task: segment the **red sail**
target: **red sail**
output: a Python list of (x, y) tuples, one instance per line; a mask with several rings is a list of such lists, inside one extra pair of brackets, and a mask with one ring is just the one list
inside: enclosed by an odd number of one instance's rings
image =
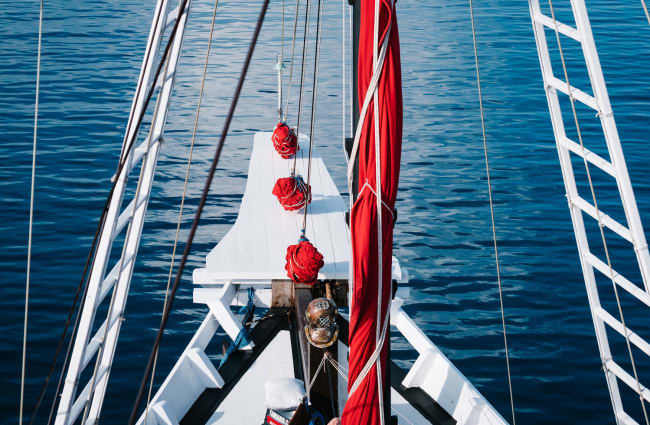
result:
[[(348, 390), (350, 394), (341, 417), (343, 425), (372, 425), (381, 423), (380, 400), (383, 396), (383, 383), (386, 376), (387, 347), (386, 340), (390, 335), (386, 318), (391, 297), (391, 273), (393, 233), (393, 212), (398, 186), (402, 138), (402, 95), (399, 39), (394, 0), (361, 0), (358, 69), (358, 84), (361, 131), (358, 143), (359, 175), (358, 196), (353, 205), (350, 222), (352, 243), (353, 293), (351, 301), (349, 375)], [(374, 71), (380, 73), (375, 91), (371, 85)], [(381, 207), (381, 225), (378, 224), (378, 193)], [(374, 25), (376, 7), (379, 11), (378, 26)], [(366, 96), (370, 101), (364, 114), (363, 106)], [(378, 141), (380, 154), (378, 162), (375, 154)], [(382, 64), (382, 48), (386, 52)], [(385, 336), (382, 342), (382, 331)]]

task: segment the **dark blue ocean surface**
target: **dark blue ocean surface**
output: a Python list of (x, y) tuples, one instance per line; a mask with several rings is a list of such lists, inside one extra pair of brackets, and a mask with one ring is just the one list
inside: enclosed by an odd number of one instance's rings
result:
[[(516, 410), (519, 424), (605, 424), (614, 422), (587, 301), (544, 94), (527, 3), (521, 0), (487, 0), (476, 2), (476, 17), (501, 261)], [(466, 1), (445, 0), (432, 2), (400, 0), (398, 6), (404, 76), (404, 144), (394, 253), (411, 274), (411, 297), (405, 308), (428, 335), (508, 420), (510, 413), (481, 136), (468, 5)], [(30, 412), (50, 361), (85, 260), (116, 164), (155, 2), (130, 0), (93, 2), (46, 0), (45, 8), (26, 395), (26, 409)], [(21, 348), (36, 55), (38, 2), (2, 2), (0, 9), (0, 289), (0, 384), (2, 423), (15, 423), (18, 414)], [(194, 3), (154, 187), (103, 414), (106, 423), (125, 423), (159, 322), (212, 8), (210, 1)], [(281, 2), (274, 2), (262, 33), (161, 350), (156, 383), (161, 383), (207, 311), (192, 302), (191, 270), (202, 265), (205, 256), (234, 221), (245, 183), (253, 132), (271, 129), (275, 122), (275, 56), (279, 48)], [(650, 127), (650, 30), (639, 3), (593, 0), (588, 2), (591, 20), (638, 204), (647, 229), (650, 225), (647, 134)], [(221, 0), (181, 238), (186, 237), (261, 2)], [(341, 192), (345, 189), (345, 160), (341, 150), (341, 2), (327, 2), (315, 139)], [(608, 233), (615, 270), (641, 283), (630, 247)], [(612, 179), (593, 172), (600, 208), (623, 221)], [(650, 337), (648, 309), (622, 294), (628, 325), (642, 336)], [(572, 84), (590, 92), (577, 43), (564, 39)], [(606, 156), (605, 146), (593, 113), (580, 110), (586, 146)], [(399, 336), (393, 335), (394, 356), (405, 365), (416, 356)], [(611, 283), (601, 278), (599, 288), (603, 305), (617, 318)], [(614, 332), (609, 333), (615, 358), (629, 370), (624, 340)], [(640, 350), (634, 352), (642, 382), (650, 383), (650, 362)], [(641, 421), (639, 400), (621, 386), (628, 411)], [(596, 227), (589, 221), (593, 251), (601, 253)], [(558, 17), (573, 23), (564, 2), (557, 2)], [(578, 179), (585, 182), (581, 161), (574, 162)], [(559, 57), (554, 53), (555, 73), (561, 77)], [(579, 185), (583, 198), (591, 199), (585, 184)], [(569, 104), (564, 101), (567, 123), (571, 123)], [(555, 45), (553, 32), (547, 32), (549, 44)], [(50, 409), (51, 391), (42, 414)], [(575, 138), (573, 126), (566, 124), (569, 135)]]

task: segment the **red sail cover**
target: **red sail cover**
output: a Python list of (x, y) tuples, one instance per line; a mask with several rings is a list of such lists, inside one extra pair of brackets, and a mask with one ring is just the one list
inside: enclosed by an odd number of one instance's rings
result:
[[(359, 41), (358, 76), (359, 107), (360, 111), (372, 79), (374, 66), (373, 49), (377, 57), (385, 38), (389, 36), (384, 64), (380, 71), (376, 97), (377, 101), (376, 110), (374, 99), (369, 105), (363, 121), (359, 143), (359, 195), (353, 206), (351, 216), (351, 226), (353, 270), (353, 293), (351, 301), (350, 328), (349, 382), (348, 389), (351, 393), (343, 411), (341, 420), (344, 425), (365, 425), (380, 424), (380, 386), (378, 380), (378, 362), (381, 366), (381, 377), (386, 378), (387, 345), (384, 341), (379, 358), (354, 391), (350, 391), (376, 347), (377, 336), (384, 324), (391, 295), (391, 273), (393, 234), (393, 212), (398, 186), (402, 138), (402, 118), (403, 114), (399, 39), (394, 0), (362, 0)], [(378, 323), (379, 262), (376, 183), (377, 171), (381, 178), (381, 199), (383, 203), (381, 225), (382, 241), (381, 258), (382, 263), (381, 319)], [(375, 15), (376, 1), (379, 5), (378, 43), (375, 47)], [(380, 170), (376, 163), (375, 139), (378, 133), (380, 144)], [(375, 121), (378, 116), (378, 127)]]

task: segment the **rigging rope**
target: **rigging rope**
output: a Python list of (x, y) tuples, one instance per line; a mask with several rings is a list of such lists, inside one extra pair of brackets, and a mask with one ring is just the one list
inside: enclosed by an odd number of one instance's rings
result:
[(284, 58), (284, 45), (285, 25), (285, 1), (287, 0), (282, 0), (282, 13), (281, 34), (281, 57)]
[(469, 0), (470, 17), (471, 23), (474, 53), (476, 77), (478, 92), (484, 156), (485, 162), (487, 181), (490, 211), (493, 242), (499, 295), (500, 309), (503, 334), (505, 353), (507, 373), (512, 419), (513, 425), (516, 425), (514, 402), (507, 337), (503, 298), (501, 272), (496, 232), (494, 208), (487, 143), (485, 120), (479, 66), (478, 49), (473, 8), (473, 1)]
[(345, 144), (346, 136), (346, 98), (345, 94), (346, 82), (347, 75), (346, 74), (346, 18), (345, 20), (346, 12), (346, 4), (347, 0), (341, 0), (342, 8), (342, 73), (341, 71), (342, 79), (341, 95), (342, 111), (342, 137), (343, 151), (347, 157), (347, 153)]
[[(354, 135), (354, 141), (348, 163), (347, 178), (350, 206), (352, 212), (354, 201), (352, 184), (354, 168), (360, 140), (362, 128), (365, 122), (368, 108), (372, 100), (374, 107), (373, 111), (375, 139), (375, 152), (379, 152), (378, 103), (377, 86), (382, 73), (389, 41), (392, 24), (389, 20), (384, 38), (378, 53), (379, 2), (375, 0), (375, 13), (373, 43), (373, 73), (366, 92)], [(381, 168), (380, 155), (375, 155), (376, 180), (375, 184), (378, 190), (374, 191), (377, 199), (377, 212), (378, 220), (377, 224), (378, 238), (378, 290), (377, 321), (375, 349), (350, 388), (349, 395), (354, 392), (365, 378), (373, 366), (377, 365), (377, 375), (380, 422), (384, 423), (384, 413), (381, 371), (381, 364), (379, 360), (379, 356), (385, 340), (389, 324), (390, 298), (385, 317), (382, 323), (381, 320), (383, 271), (382, 264), (383, 255), (382, 250), (381, 218), (382, 214), (381, 183), (380, 172)], [(349, 278), (352, 282), (352, 265)], [(391, 8), (395, 4), (391, 2)]]
[[(302, 51), (301, 70), (301, 74), (299, 94), (298, 111), (296, 127), (296, 136), (298, 139), (298, 145), (300, 138), (300, 126), (302, 110), (304, 86), (305, 66), (305, 61), (306, 51), (308, 44), (309, 20), (310, 6), (311, 0), (306, 0), (305, 21), (304, 26)], [(297, 159), (297, 155), (294, 155), (294, 159), (292, 167), (291, 176), (295, 175)]]
[(350, 50), (349, 73), (350, 78), (349, 89), (349, 99), (350, 121), (350, 137), (354, 137), (354, 108), (353, 101), (354, 103), (353, 89), (355, 82), (353, 81), (354, 75), (353, 69), (354, 63), (354, 58), (353, 60), (354, 53), (353, 30), (353, 7), (349, 7), (349, 14), (348, 18), (349, 26), (349, 41), (350, 45), (349, 52)]
[(299, 15), (299, 6), (300, 0), (296, 0), (296, 7), (294, 19), (293, 32), (292, 42), (291, 57), (290, 71), (287, 92), (287, 97), (285, 105), (283, 118), (282, 121), (285, 122), (287, 121), (288, 108), (292, 85), (293, 65), (295, 49), (296, 34)]
[(161, 320), (161, 324), (156, 336), (152, 349), (134, 404), (129, 420), (129, 425), (133, 425), (136, 420), (137, 411), (142, 398), (147, 381), (153, 365), (153, 358), (160, 344), (173, 304), (187, 260), (198, 225), (202, 213), (206, 203), (209, 191), (220, 157), (241, 91), (251, 60), (252, 56), (270, 0), (264, 0), (249, 48), (222, 131), (210, 168), (197, 209), (196, 213), (176, 275), (169, 297), (167, 304)]
[[(383, 331), (380, 327), (382, 310), (383, 286), (383, 237), (382, 226), (383, 210), (381, 172), (382, 168), (381, 163), (381, 135), (379, 127), (379, 91), (375, 89), (373, 95), (373, 116), (375, 151), (375, 176), (377, 227), (377, 238), (378, 242), (377, 249), (378, 286), (377, 297), (376, 336), (375, 343), (377, 347), (382, 348), (384, 343), (383, 338), (379, 345), (380, 335)], [(380, 423), (385, 425), (385, 418), (383, 384), (381, 364), (381, 360), (379, 356), (376, 361), (378, 398), (379, 406)], [(375, 0), (373, 43), (373, 66), (376, 66), (378, 62), (379, 24), (380, 4), (379, 0)], [(386, 312), (386, 317), (389, 317), (391, 299), (389, 297)], [(391, 25), (388, 25), (388, 31), (392, 30)], [(391, 8), (395, 7), (391, 1)], [(387, 322), (386, 326), (390, 326)]]
[[(317, 22), (316, 29), (316, 36), (315, 57), (313, 73), (312, 94), (310, 126), (307, 172), (307, 187), (310, 187), (312, 156), (313, 147), (314, 143), (313, 138), (316, 109), (317, 92), (318, 84), (318, 75), (322, 24), (322, 13), (323, 5), (322, 0), (318, 0)], [(303, 214), (302, 237), (305, 237), (306, 229), (307, 217), (309, 206), (309, 202), (306, 202), (304, 208)]]
[(34, 118), (33, 141), (30, 196), (30, 208), (29, 213), (28, 236), (27, 263), (26, 272), (24, 319), (22, 353), (21, 373), (19, 425), (23, 424), (24, 396), (26, 361), (28, 326), (29, 302), (31, 267), (31, 262), (32, 242), (34, 203), (37, 142), (40, 77), (42, 37), (43, 7), (43, 0), (41, 0), (39, 10), (39, 21), (38, 36), (37, 59), (36, 82), (35, 97)]
[[(32, 425), (40, 406), (55, 368), (61, 350), (82, 289), (83, 289), (82, 302), (77, 315), (64, 360), (64, 362), (55, 393), (58, 394), (65, 375), (64, 375), (69, 359), (82, 310), (85, 303), (85, 299), (88, 288), (84, 284), (88, 270), (94, 265), (94, 255), (99, 237), (104, 228), (106, 217), (114, 191), (118, 182), (118, 178), (113, 181), (102, 211), (84, 267), (80, 281), (76, 289), (74, 298), (71, 306), (52, 361), (47, 375), (42, 386), (30, 423)], [(118, 162), (116, 176), (120, 175), (135, 144), (138, 132), (144, 118), (146, 110), (155, 90), (156, 85), (152, 84), (146, 96), (132, 137), (129, 143), (123, 151)], [(168, 55), (180, 22), (178, 18), (173, 27), (168, 41), (151, 81), (157, 81), (163, 65)], [(47, 424), (51, 423), (57, 400), (56, 395), (52, 402)], [(147, 48), (144, 61), (146, 64), (152, 51), (151, 47), (154, 41), (152, 37)], [(179, 7), (179, 18), (186, 5), (188, 0), (184, 0)], [(157, 26), (163, 12), (159, 11), (154, 20), (154, 25)], [(136, 98), (140, 90), (142, 79), (142, 75), (136, 93)], [(132, 119), (127, 129), (127, 138)]]
[(650, 13), (645, 2), (645, 0), (641, 0), (642, 7), (644, 11), (646, 18), (648, 22), (649, 25), (650, 23)]
[(277, 74), (278, 106), (277, 104), (278, 121), (282, 122), (283, 113), (282, 109), (283, 99), (282, 101), (283, 90), (283, 86), (282, 71), (284, 68), (284, 47), (285, 25), (285, 0), (282, 0), (281, 27), (281, 47), (279, 55), (277, 57), (276, 68)]
[[(191, 140), (186, 169), (182, 196), (177, 221), (175, 236), (170, 263), (163, 307), (163, 313), (167, 303), (169, 294), (169, 290), (173, 274), (176, 253), (180, 231), (182, 221), (182, 217), (191, 167), (192, 159), (199, 119), (209, 59), (214, 30), (215, 23), (219, 0), (215, 0), (210, 30), (206, 52), (202, 77)], [(146, 424), (152, 392), (158, 356), (158, 350), (156, 350), (149, 386), (146, 406), (144, 423)]]
[[(640, 401), (646, 424), (650, 425), (648, 414), (646, 408), (634, 358), (629, 338), (628, 330), (621, 305), (612, 265), (610, 257), (600, 210), (599, 209), (588, 163), (587, 158), (575, 105), (575, 100), (569, 78), (563, 50), (552, 0), (549, 1), (550, 10), (555, 29), (555, 34), (565, 79), (567, 86), (567, 91), (570, 101), (573, 116), (581, 149), (583, 160), (598, 223), (600, 233), (608, 266), (610, 277), (612, 283), (626, 343), (637, 387), (637, 391)], [(616, 419), (618, 423), (618, 416), (615, 411)], [(606, 365), (603, 366), (607, 372)], [(597, 112), (601, 115), (600, 111)]]

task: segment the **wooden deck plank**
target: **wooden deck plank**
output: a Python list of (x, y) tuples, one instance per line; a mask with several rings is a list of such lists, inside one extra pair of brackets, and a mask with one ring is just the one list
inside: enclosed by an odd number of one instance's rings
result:
[[(302, 211), (285, 211), (271, 192), (277, 178), (290, 176), (293, 159), (282, 159), (273, 149), (270, 132), (256, 133), (249, 168), (248, 180), (238, 216), (232, 228), (206, 258), (206, 269), (202, 276), (209, 276), (210, 280), (273, 279), (286, 279), (286, 273), (284, 269), (287, 246), (297, 243), (302, 225)], [(319, 275), (319, 279), (347, 279), (349, 255), (347, 227), (345, 223), (345, 205), (317, 149), (313, 149), (312, 157), (312, 201), (308, 215), (306, 235), (325, 257), (325, 265)], [(296, 171), (306, 179), (308, 160), (308, 140), (303, 134), (300, 138), (302, 149), (298, 151)]]

